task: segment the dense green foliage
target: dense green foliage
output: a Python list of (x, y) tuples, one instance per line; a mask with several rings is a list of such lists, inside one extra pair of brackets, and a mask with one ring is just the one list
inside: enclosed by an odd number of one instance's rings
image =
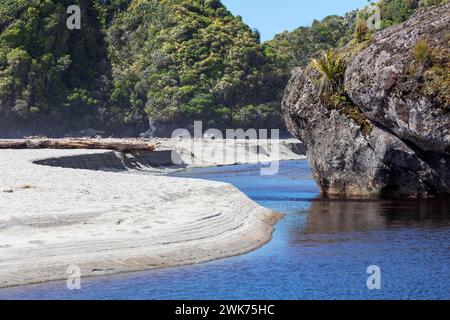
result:
[(66, 27), (66, 9), (74, 1), (2, 0), (0, 4), (0, 112), (2, 117), (26, 119), (31, 122), (45, 116), (53, 121), (80, 120), (89, 124), (98, 118), (97, 111), (107, 95), (105, 91), (107, 87), (105, 76), (107, 72), (106, 55), (96, 10), (93, 6), (87, 5), (88, 1), (80, 1), (83, 17), (83, 32), (71, 31)]
[(289, 70), (297, 66), (305, 66), (311, 59), (316, 56), (322, 51), (344, 45), (352, 39), (354, 27), (358, 13), (354, 11), (343, 17), (339, 16), (329, 16), (321, 21), (315, 20), (310, 27), (301, 27), (291, 32), (285, 32), (278, 35), (272, 40), (264, 43), (264, 51), (268, 58), (272, 60), (275, 65), (284, 70)]
[[(278, 35), (272, 40), (261, 45), (258, 32), (251, 30), (239, 16), (234, 16), (217, 0), (0, 0), (0, 125), (21, 123), (25, 126), (61, 126), (65, 128), (84, 128), (92, 126), (120, 131), (130, 127), (134, 135), (148, 127), (148, 117), (159, 123), (172, 123), (179, 126), (191, 124), (193, 119), (205, 121), (209, 127), (282, 127), (280, 103), (283, 90), (292, 68), (305, 65), (324, 50), (341, 46), (351, 41), (363, 42), (372, 36), (361, 22), (367, 17), (364, 10), (351, 12), (344, 16), (330, 16), (311, 25)], [(441, 4), (449, 0), (383, 0), (379, 3), (383, 19), (382, 28), (405, 21), (419, 6)], [(78, 3), (82, 11), (82, 30), (69, 30), (66, 26), (67, 6)]]
[[(241, 126), (278, 127), (282, 126), (279, 102), (286, 79), (275, 71), (262, 52), (258, 34), (245, 25), (240, 17), (234, 17), (218, 0), (128, 0), (102, 1), (0, 0), (0, 114), (3, 119), (22, 119), (29, 123), (42, 121), (55, 123), (70, 122), (81, 127), (104, 124), (108, 127), (120, 128), (124, 126), (137, 127), (141, 131), (149, 115), (154, 121), (184, 125), (195, 119), (207, 121), (207, 125), (220, 127)], [(69, 31), (66, 26), (66, 8), (74, 2), (82, 7), (82, 29)]]
[[(280, 126), (279, 122), (270, 121), (270, 114), (279, 119), (279, 107), (280, 93), (284, 83), (272, 69), (261, 49), (258, 35), (242, 22), (241, 17), (233, 17), (219, 1), (211, 0), (196, 1), (188, 0), (169, 1), (147, 0), (143, 1), (133, 1), (128, 10), (118, 15), (108, 32), (108, 40), (114, 73), (113, 103), (117, 117), (132, 120), (144, 110), (154, 120), (166, 122), (174, 121), (180, 123), (189, 122), (193, 119), (206, 121), (208, 125), (222, 127), (233, 125), (250, 126), (249, 120), (260, 117), (259, 125)], [(277, 90), (266, 90), (270, 87)]]
[(405, 21), (420, 7), (430, 6), (437, 5), (442, 5), (449, 2), (446, 0), (381, 0), (380, 2), (381, 14), (383, 19), (382, 22), (382, 28), (385, 28), (394, 25), (398, 24)]

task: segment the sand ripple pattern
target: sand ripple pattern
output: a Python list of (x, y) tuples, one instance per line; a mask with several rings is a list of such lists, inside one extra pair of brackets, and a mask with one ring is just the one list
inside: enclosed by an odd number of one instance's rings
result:
[[(83, 154), (98, 154), (104, 151), (79, 150), (1, 150), (0, 157), (0, 287), (12, 286), (54, 280), (66, 279), (68, 266), (74, 264), (81, 267), (82, 276), (93, 276), (197, 263), (244, 253), (254, 250), (270, 240), (273, 228), (280, 215), (258, 205), (232, 186), (224, 183), (167, 177), (133, 172), (109, 172), (52, 167), (33, 164), (34, 160), (52, 157), (64, 157)], [(13, 192), (1, 192), (7, 189)]]

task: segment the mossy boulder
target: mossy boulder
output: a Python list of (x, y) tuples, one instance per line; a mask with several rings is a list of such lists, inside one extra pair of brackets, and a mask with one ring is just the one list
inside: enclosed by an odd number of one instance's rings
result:
[[(450, 28), (449, 4), (420, 11), (404, 24), (384, 30), (376, 34), (366, 43), (341, 49), (340, 54), (346, 59), (346, 69), (341, 88), (335, 92), (325, 92), (320, 82), (320, 72), (312, 66), (294, 69), (291, 79), (286, 89), (282, 106), (288, 130), (307, 145), (307, 156), (314, 176), (323, 194), (332, 197), (418, 197), (447, 196), (450, 192), (450, 167), (449, 144), (450, 116), (448, 112), (446, 81), (448, 81), (448, 39), (446, 34)], [(417, 43), (426, 38), (426, 44), (417, 49)], [(429, 50), (433, 54), (420, 54), (415, 50)], [(419, 56), (426, 57), (425, 61), (417, 61)]]
[(425, 151), (430, 151), (450, 155), (450, 118), (449, 114), (450, 86), (450, 4), (440, 7), (419, 10), (414, 16), (401, 25), (387, 29), (376, 34), (370, 45), (349, 62), (346, 72), (345, 81), (346, 91), (352, 100), (369, 119), (387, 128), (400, 138)]

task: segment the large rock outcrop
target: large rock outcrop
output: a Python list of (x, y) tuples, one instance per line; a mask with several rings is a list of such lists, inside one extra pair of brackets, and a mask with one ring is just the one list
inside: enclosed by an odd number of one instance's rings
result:
[(364, 49), (354, 53), (354, 49), (344, 48), (341, 54), (351, 52), (348, 56), (343, 84), (345, 98), (349, 99), (346, 107), (338, 107), (323, 97), (323, 87), (317, 79), (321, 76), (312, 66), (295, 69), (285, 93), (282, 107), (289, 130), (307, 145), (307, 156), (314, 176), (324, 195), (344, 197), (387, 197), (392, 196), (423, 197), (450, 194), (450, 123), (449, 100), (450, 36), (450, 5), (419, 11), (409, 20), (403, 24), (377, 33)]

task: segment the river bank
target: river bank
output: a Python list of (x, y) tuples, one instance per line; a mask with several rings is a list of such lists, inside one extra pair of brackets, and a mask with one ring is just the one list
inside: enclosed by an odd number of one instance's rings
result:
[[(198, 263), (245, 253), (260, 247), (271, 239), (274, 224), (281, 218), (280, 214), (256, 204), (236, 188), (226, 183), (143, 174), (139, 163), (126, 161), (120, 163), (138, 165), (138, 167), (117, 167), (108, 161), (111, 151), (75, 150), (1, 150), (0, 155), (0, 288), (56, 280), (66, 279), (68, 266), (79, 266), (83, 277), (143, 270)], [(97, 169), (94, 159), (105, 160)], [(160, 146), (159, 150), (166, 153), (170, 149)], [(206, 160), (202, 166), (212, 165)]]

